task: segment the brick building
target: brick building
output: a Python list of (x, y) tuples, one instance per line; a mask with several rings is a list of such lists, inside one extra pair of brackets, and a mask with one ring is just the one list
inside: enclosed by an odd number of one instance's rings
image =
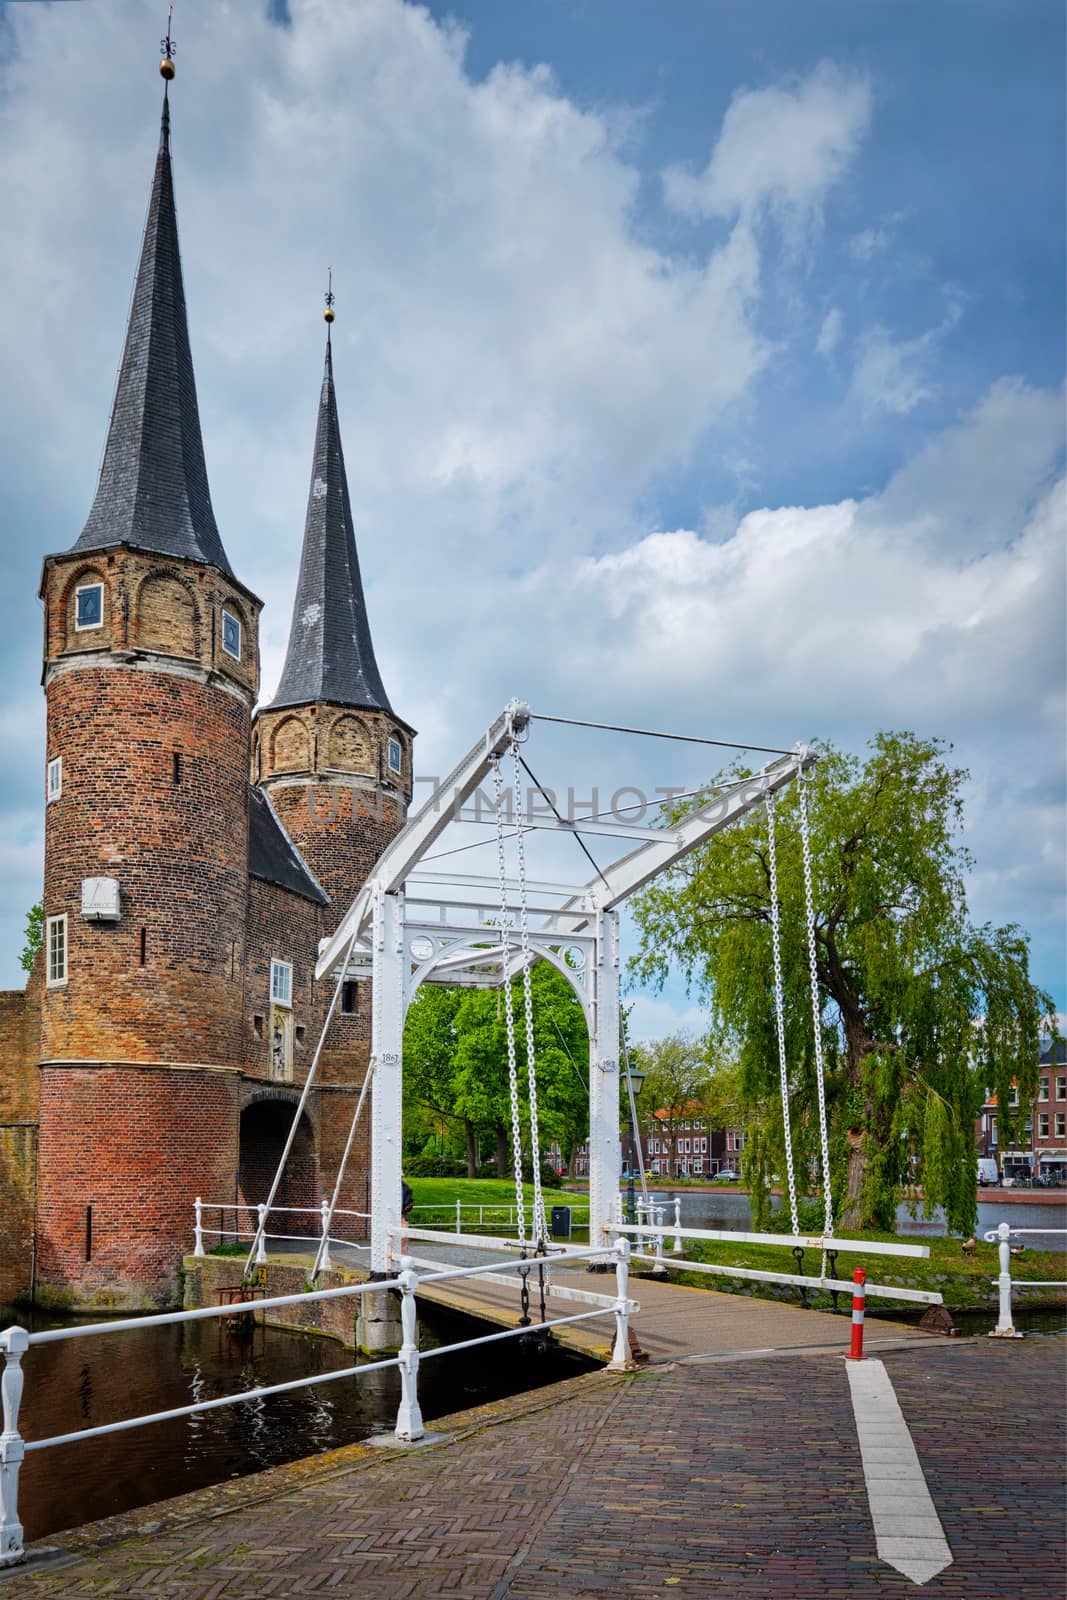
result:
[[(392, 711), (375, 659), (360, 575), (336, 402), (329, 323), (302, 550), (287, 656), (275, 699), (258, 709), (260, 600), (230, 565), (213, 513), (203, 450), (179, 250), (165, 88), (160, 142), (126, 337), (98, 486), (83, 531), (66, 552), (44, 556), (42, 580), (47, 745), (45, 787), (44, 944), (24, 991), (0, 995), (0, 1301), (26, 1296), (50, 1305), (136, 1307), (176, 1300), (181, 1256), (192, 1244), (192, 1200), (253, 1203), (264, 1199), (331, 996), (312, 976), (319, 939), (332, 930), (385, 844), (403, 824), (410, 795), (413, 730)], [(346, 983), (278, 1202), (310, 1208), (331, 1185), (369, 1054), (370, 1012), (365, 984)], [(362, 1209), (366, 1152), (357, 1146), (344, 1203)]]
[(995, 1093), (989, 1094), (976, 1121), (976, 1144), (978, 1156), (996, 1159), (1002, 1179), (1026, 1182), (1035, 1179), (1044, 1184), (1058, 1184), (1067, 1181), (1067, 1041), (1059, 1039), (1041, 1052), (1037, 1092), (1032, 1103), (1020, 1107), (1017, 1089), (1013, 1089), (1012, 1107), (1015, 1136), (1006, 1142), (1002, 1136), (1002, 1122)]

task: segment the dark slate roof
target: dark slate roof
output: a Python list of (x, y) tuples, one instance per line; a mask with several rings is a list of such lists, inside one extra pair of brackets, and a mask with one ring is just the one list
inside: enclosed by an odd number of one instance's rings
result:
[(1061, 1038), (1056, 1040), (1042, 1051), (1039, 1058), (1039, 1064), (1043, 1066), (1052, 1065), (1062, 1065), (1067, 1064), (1067, 1041)]
[(375, 659), (358, 561), (336, 403), (330, 342), (328, 337), (300, 568), (286, 658), (272, 708), (321, 702), (392, 712)]
[(169, 141), (169, 104), (164, 98), (161, 137), (126, 338), (98, 486), (86, 525), (73, 550), (95, 549), (120, 543), (210, 564), (233, 576), (216, 524), (209, 493), (189, 340), (178, 236)]
[(314, 878), (263, 791), (254, 786), (250, 788), (248, 865), (250, 876), (275, 884), (322, 905), (330, 904), (329, 897)]

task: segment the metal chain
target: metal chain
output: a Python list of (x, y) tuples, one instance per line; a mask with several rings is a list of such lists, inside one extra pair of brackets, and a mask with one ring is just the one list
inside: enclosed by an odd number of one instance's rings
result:
[(765, 798), (768, 826), (771, 919), (777, 1040), (778, 1044), (784, 1144), (787, 1172), (792, 1231), (795, 1236), (799, 1236), (799, 1222), (791, 1128), (791, 1119), (784, 1019), (784, 1004), (780, 936), (780, 910), (778, 890), (774, 796), (769, 791)]
[[(814, 899), (807, 799), (806, 777), (802, 769), (798, 774), (800, 831), (805, 891), (805, 902), (818, 1106), (824, 1203), (824, 1236), (833, 1236), (833, 1223), (829, 1149), (826, 1110), (820, 1003), (817, 970)], [(821, 1275), (825, 1276), (825, 1253)]]
[(509, 970), (510, 962), (510, 938), (503, 808), (503, 780), (498, 757), (491, 759), (496, 816), (496, 829), (501, 906), (501, 929), (502, 963), (512, 1135), (512, 1147), (519, 1243), (525, 1247), (526, 1240), (522, 1164), (522, 1142), (512, 994)]
[(532, 993), (532, 970), (528, 924), (526, 866), (522, 799), (521, 766), (518, 743), (513, 739), (515, 825), (518, 873), (520, 950), (523, 964), (522, 971), (530, 1117), (533, 1196), (532, 1235), (541, 1246), (547, 1240), (548, 1232), (543, 1193), (539, 1141), (539, 1125)]

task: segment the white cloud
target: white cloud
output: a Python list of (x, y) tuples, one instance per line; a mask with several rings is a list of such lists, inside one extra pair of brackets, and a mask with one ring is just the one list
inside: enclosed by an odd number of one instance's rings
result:
[(823, 357), (829, 357), (839, 345), (843, 331), (843, 314), (839, 308), (834, 307), (827, 313), (822, 322), (816, 344), (816, 352)]
[(859, 340), (849, 400), (868, 418), (880, 412), (905, 416), (923, 402), (931, 399), (939, 392), (931, 371), (932, 360), (940, 343), (958, 323), (963, 310), (958, 301), (951, 301), (940, 325), (909, 340), (898, 341), (881, 325), (872, 326)]
[(685, 215), (753, 218), (770, 211), (792, 231), (819, 215), (827, 189), (841, 178), (865, 135), (871, 117), (871, 88), (866, 77), (847, 74), (830, 62), (823, 62), (794, 86), (738, 91), (724, 117), (721, 133), (704, 171), (695, 175), (675, 166), (663, 174), (667, 203)]
[[(625, 549), (550, 565), (523, 585), (523, 612), (543, 619), (552, 611), (552, 636), (566, 641), (565, 670), (532, 666), (534, 650), (519, 635), (510, 646), (555, 704), (574, 703), (636, 723), (779, 745), (818, 735), (857, 749), (879, 728), (909, 728), (954, 740), (956, 758), (971, 769), (967, 833), (979, 866), (972, 885), (975, 916), (1017, 922), (1049, 937), (1063, 913), (1062, 731), (1064, 716), (1064, 481), (1049, 474), (1062, 459), (1062, 397), (1006, 382), (893, 477), (881, 494), (820, 507), (782, 507), (751, 512), (715, 543), (690, 530), (650, 533)], [(654, 746), (626, 752), (628, 780), (648, 785), (708, 776), (716, 756)], [(987, 516), (981, 503), (992, 462), (1000, 478)], [(535, 650), (544, 655), (547, 639), (539, 628)]]
[(628, 1010), (627, 1034), (631, 1040), (638, 1043), (658, 1039), (679, 1032), (692, 1034), (698, 1037), (706, 1035), (710, 1024), (709, 1012), (698, 1006), (673, 1003), (669, 998), (639, 994), (631, 999), (623, 998)]

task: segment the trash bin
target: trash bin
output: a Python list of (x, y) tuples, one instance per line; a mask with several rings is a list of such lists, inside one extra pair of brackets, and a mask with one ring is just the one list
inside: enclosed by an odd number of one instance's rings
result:
[(554, 1238), (571, 1239), (572, 1209), (569, 1205), (558, 1205), (551, 1208), (551, 1233)]

